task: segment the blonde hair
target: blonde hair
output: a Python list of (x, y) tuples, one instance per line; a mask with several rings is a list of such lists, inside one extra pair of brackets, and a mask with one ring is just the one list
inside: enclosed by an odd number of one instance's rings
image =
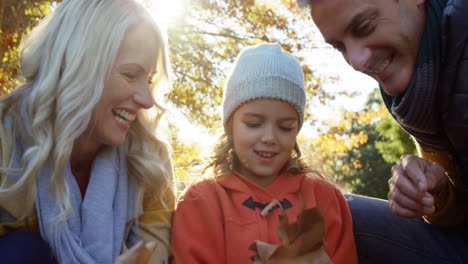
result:
[[(63, 173), (70, 159), (74, 142), (88, 127), (92, 126), (92, 113), (101, 96), (106, 78), (116, 58), (118, 51), (126, 33), (131, 26), (143, 22), (152, 23), (158, 46), (158, 87), (169, 83), (169, 64), (166, 38), (149, 14), (138, 4), (132, 0), (68, 0), (62, 2), (52, 13), (41, 21), (23, 41), (20, 46), (20, 67), (25, 83), (14, 90), (11, 94), (0, 100), (0, 113), (4, 114), (11, 106), (18, 108), (22, 101), (26, 101), (32, 144), (23, 154), (24, 167), (18, 181), (12, 186), (1, 185), (0, 195), (4, 197), (18, 192), (26, 185), (34, 183), (38, 171), (51, 156), (55, 162), (53, 170), (52, 187), (62, 212), (59, 218), (66, 219), (70, 214), (72, 209), (67, 190), (64, 184)], [(164, 193), (173, 192), (172, 177), (168, 146), (154, 134), (164, 110), (157, 104), (152, 109), (139, 113), (129, 132), (125, 146), (128, 150), (128, 175), (138, 181), (145, 195), (158, 195), (161, 201)], [(35, 193), (30, 193), (28, 198), (30, 206), (34, 203)], [(151, 93), (156, 97), (156, 90), (154, 86)], [(144, 191), (151, 188), (151, 192)]]

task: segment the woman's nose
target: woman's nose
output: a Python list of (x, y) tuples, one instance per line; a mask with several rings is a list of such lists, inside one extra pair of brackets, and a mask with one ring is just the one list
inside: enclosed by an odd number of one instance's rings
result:
[(148, 109), (154, 106), (155, 104), (152, 94), (148, 86), (145, 86), (140, 89), (134, 94), (134, 100), (141, 108)]

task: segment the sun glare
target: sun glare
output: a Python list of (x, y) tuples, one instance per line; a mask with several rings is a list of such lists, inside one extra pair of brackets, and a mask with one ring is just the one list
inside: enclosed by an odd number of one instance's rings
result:
[(184, 0), (152, 0), (148, 2), (150, 8), (154, 15), (156, 19), (167, 26), (182, 16), (184, 10), (184, 6), (183, 4)]

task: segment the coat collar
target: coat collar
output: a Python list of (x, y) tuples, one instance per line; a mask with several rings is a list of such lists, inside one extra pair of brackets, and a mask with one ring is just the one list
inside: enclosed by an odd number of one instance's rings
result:
[(225, 188), (228, 189), (239, 192), (248, 193), (262, 193), (269, 196), (276, 196), (288, 193), (294, 193), (300, 190), (303, 181), (305, 177), (303, 174), (295, 175), (289, 175), (284, 173), (278, 176), (271, 184), (266, 187), (263, 187), (257, 184), (246, 178), (237, 172), (234, 172), (230, 175), (221, 177), (218, 181), (219, 184)]

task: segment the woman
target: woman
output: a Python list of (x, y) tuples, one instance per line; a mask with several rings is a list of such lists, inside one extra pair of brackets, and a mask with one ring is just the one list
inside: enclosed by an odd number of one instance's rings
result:
[[(150, 256), (153, 263), (168, 263), (168, 248), (170, 223), (174, 206), (171, 162), (166, 144), (156, 137), (155, 133), (162, 110), (154, 101), (155, 95), (168, 78), (167, 46), (161, 31), (149, 14), (133, 0), (66, 0), (36, 26), (20, 46), (20, 68), (26, 82), (0, 101), (1, 178), (0, 199), (0, 254), (10, 256), (9, 263), (22, 262), (25, 248), (36, 263), (42, 257), (51, 261), (79, 263), (106, 263), (123, 262), (140, 257), (143, 263)], [(46, 247), (50, 247), (53, 256), (43, 256)], [(121, 254), (137, 244), (129, 254)], [(35, 236), (39, 231), (43, 241)]]

